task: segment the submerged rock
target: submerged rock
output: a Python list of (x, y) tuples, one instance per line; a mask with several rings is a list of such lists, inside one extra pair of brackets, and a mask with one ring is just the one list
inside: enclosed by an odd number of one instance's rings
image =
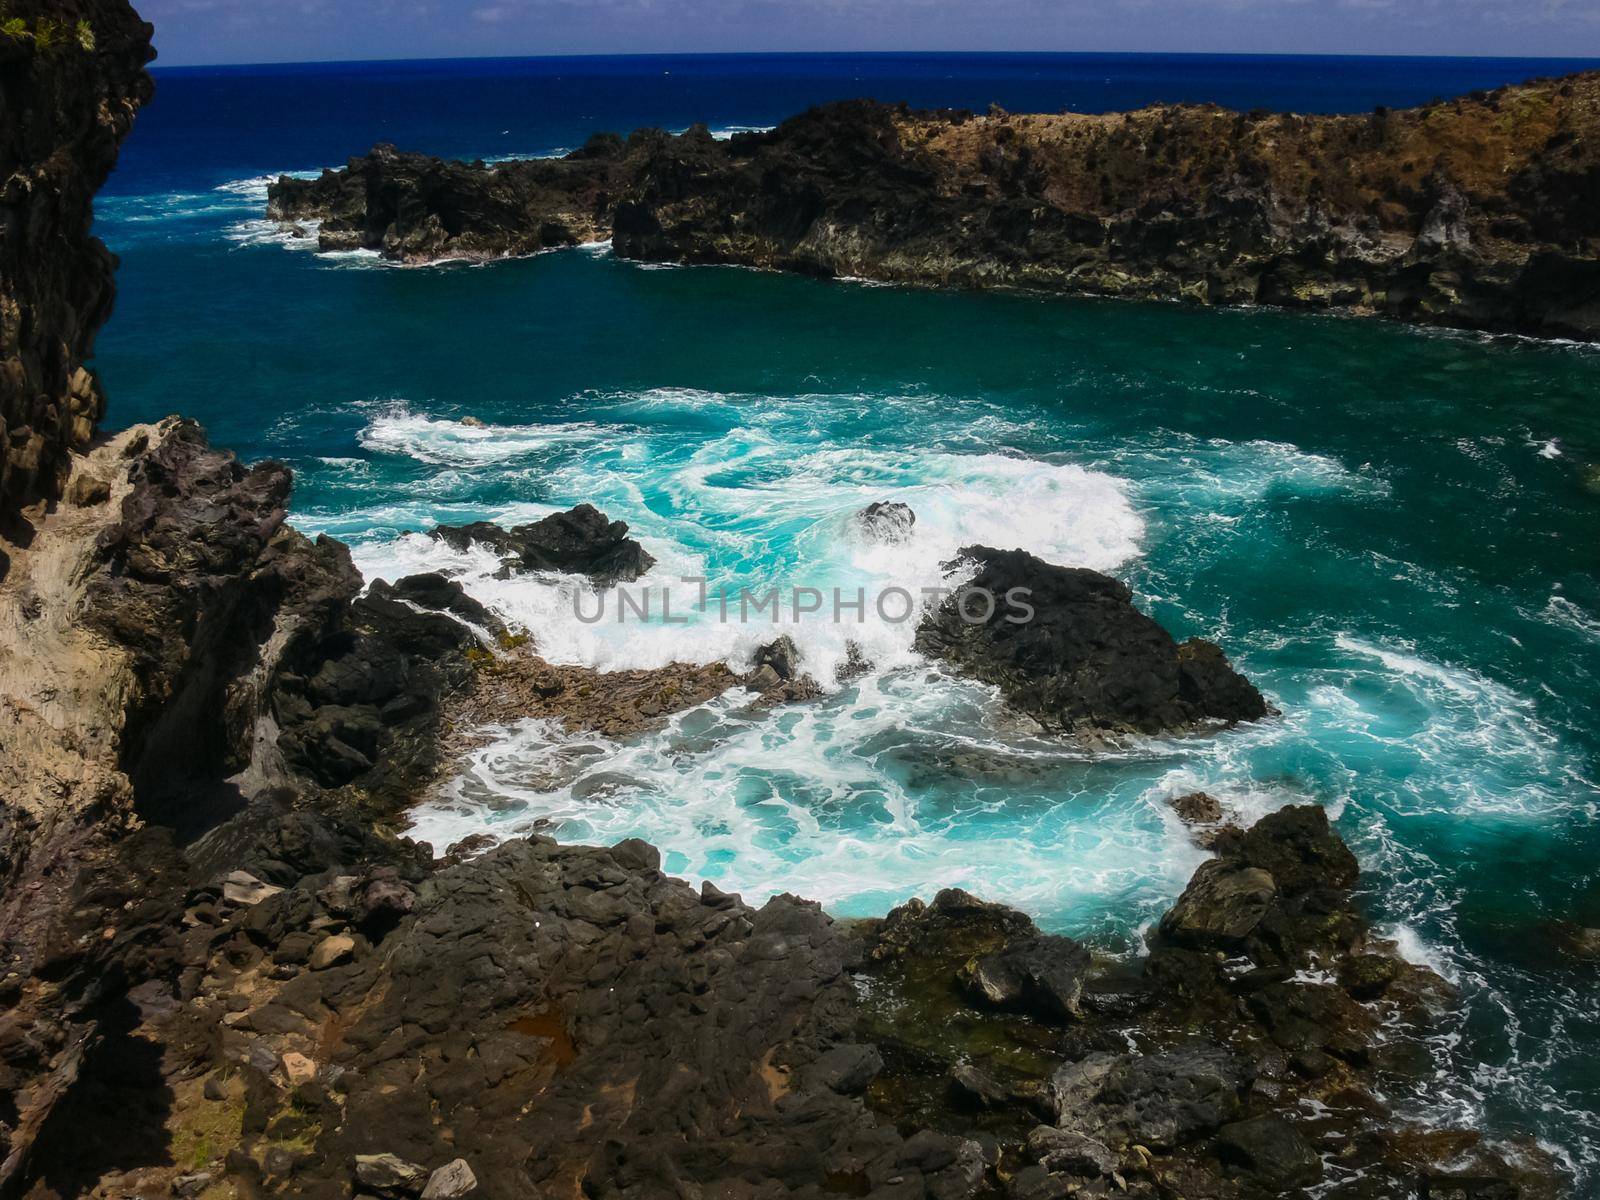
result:
[(1162, 627), (1135, 607), (1126, 585), (1092, 570), (1054, 566), (1023, 552), (969, 546), (961, 555), (978, 568), (964, 590), (928, 616), (918, 630), (915, 645), (920, 652), (945, 660), (964, 674), (999, 687), (1009, 703), (1055, 730), (1073, 733), (1158, 733), (1188, 729), (1206, 721), (1238, 722), (1260, 719), (1270, 711), (1260, 693), (1228, 664), (1220, 649), (1198, 639), (1179, 645)]
[(903, 543), (913, 537), (916, 518), (914, 511), (904, 503), (889, 501), (877, 501), (870, 504), (855, 515), (855, 524), (862, 534), (868, 540), (891, 544)]
[(461, 526), (438, 526), (431, 535), (458, 551), (480, 544), (491, 549), (502, 558), (501, 578), (515, 573), (538, 571), (585, 575), (599, 588), (639, 579), (656, 563), (637, 541), (627, 537), (629, 526), (623, 521), (613, 521), (590, 504), (580, 504), (572, 510), (508, 529), (484, 521)]

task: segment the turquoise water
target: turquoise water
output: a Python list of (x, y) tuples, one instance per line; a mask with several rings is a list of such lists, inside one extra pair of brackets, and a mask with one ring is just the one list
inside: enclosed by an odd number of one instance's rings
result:
[[(532, 723), (501, 731), (440, 803), (418, 813), (418, 833), (441, 846), (471, 831), (549, 828), (570, 839), (651, 838), (674, 871), (759, 897), (791, 889), (857, 915), (953, 884), (1022, 906), (1048, 925), (1124, 949), (1171, 902), (1201, 858), (1165, 808), (1167, 797), (1204, 787), (1244, 820), (1289, 802), (1327, 805), (1367, 869), (1368, 902), (1385, 930), (1459, 986), (1437, 1041), (1442, 1079), (1409, 1102), (1426, 1114), (1542, 1137), (1587, 1169), (1600, 1094), (1600, 1010), (1592, 970), (1561, 962), (1542, 930), (1556, 918), (1600, 926), (1596, 700), (1600, 700), (1600, 583), (1597, 567), (1600, 351), (1320, 317), (832, 284), (732, 269), (661, 269), (623, 263), (598, 246), (479, 268), (409, 269), (285, 248), (260, 222), (264, 172), (317, 160), (261, 161), (245, 149), (178, 179), (179, 146), (134, 142), (99, 226), (124, 259), (120, 307), (99, 348), (115, 421), (182, 410), (204, 419), (217, 442), (296, 466), (295, 523), (348, 540), (369, 577), (444, 568), (529, 631), (552, 659), (616, 667), (747, 656), (771, 625), (578, 620), (570, 581), (493, 581), (492, 565), (415, 535), (438, 521), (522, 520), (588, 500), (628, 522), (661, 564), (643, 583), (673, 590), (675, 615), (691, 613), (697, 575), (717, 586), (923, 587), (960, 545), (982, 541), (1116, 572), (1175, 635), (1215, 637), (1284, 713), (1256, 727), (1087, 756), (1009, 718), (986, 689), (951, 679), (910, 653), (911, 626), (811, 618), (788, 627), (822, 676), (859, 642), (877, 669), (814, 704), (754, 713), (739, 694), (678, 716), (665, 731), (621, 746)], [(919, 516), (913, 543), (889, 550), (855, 540), (850, 515), (876, 498), (907, 501)], [(731, 84), (716, 117), (760, 125)]]

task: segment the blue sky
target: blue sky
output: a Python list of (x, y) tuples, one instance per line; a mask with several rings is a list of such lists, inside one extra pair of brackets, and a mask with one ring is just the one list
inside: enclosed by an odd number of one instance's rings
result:
[(134, 0), (155, 26), (163, 64), (596, 53), (805, 50), (1114, 50), (1288, 53), (1364, 53), (1600, 57), (1600, 0), (455, 0)]

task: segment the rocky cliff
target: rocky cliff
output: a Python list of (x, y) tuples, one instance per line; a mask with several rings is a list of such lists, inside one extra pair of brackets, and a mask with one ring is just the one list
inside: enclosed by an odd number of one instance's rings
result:
[(144, 66), (152, 57), (149, 28), (123, 0), (9, 0), (0, 11), (0, 307), (0, 521), (12, 520), (19, 505), (57, 496), (68, 467), (68, 452), (87, 445), (105, 406), (99, 383), (83, 365), (112, 304), (114, 259), (90, 233), (93, 197), (115, 164), (120, 142), (152, 88)]
[(319, 181), (281, 180), (272, 190), (273, 213), (296, 220), (324, 216), (330, 245), (358, 243), (408, 261), (524, 252), (612, 230), (617, 254), (645, 260), (733, 264), (918, 284), (1021, 287), (1076, 294), (1350, 310), (1423, 323), (1581, 339), (1600, 338), (1600, 79), (1592, 74), (1498, 89), (1410, 110), (1341, 117), (1232, 112), (1213, 106), (1165, 106), (1111, 115), (922, 112), (863, 101), (816, 108), (768, 132), (715, 140), (701, 127), (675, 138), (652, 132), (602, 141), (561, 164), (465, 166), (380, 150)]

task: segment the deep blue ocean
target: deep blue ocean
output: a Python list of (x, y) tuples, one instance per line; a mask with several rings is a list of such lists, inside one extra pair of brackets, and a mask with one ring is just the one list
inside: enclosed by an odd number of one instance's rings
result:
[[(263, 218), (267, 177), (333, 165), (379, 141), (466, 158), (556, 154), (602, 129), (763, 128), (812, 103), (861, 95), (925, 106), (1100, 111), (1178, 100), (1323, 112), (1393, 107), (1585, 66), (1552, 61), (1010, 55), (831, 55), (430, 62), (158, 71), (158, 87), (99, 206), (97, 230), (122, 258), (118, 311), (97, 347), (114, 425), (184, 411), (246, 458), (281, 457), (296, 467), (295, 522), (348, 540), (369, 577), (445, 569), (530, 632), (549, 658), (609, 667), (746, 657), (774, 629), (714, 621), (583, 624), (570, 580), (494, 580), (493, 564), (417, 535), (440, 520), (523, 520), (588, 500), (628, 522), (661, 564), (646, 580), (693, 609), (692, 575), (724, 587), (929, 585), (960, 546), (983, 541), (1117, 573), (1175, 634), (1216, 637), (1283, 711), (1280, 719), (1212, 737), (1146, 742), (1095, 756), (1048, 739), (911, 652), (909, 625), (810, 618), (788, 629), (823, 678), (857, 642), (876, 669), (813, 704), (757, 714), (735, 695), (678, 716), (665, 731), (619, 745), (532, 722), (499, 731), (442, 798), (417, 814), (417, 833), (441, 846), (471, 831), (551, 828), (568, 839), (652, 838), (675, 871), (760, 897), (791, 889), (855, 916), (952, 884), (1024, 907), (1047, 925), (1122, 951), (1169, 905), (1202, 857), (1167, 810), (1168, 797), (1204, 787), (1242, 821), (1289, 802), (1325, 804), (1367, 868), (1367, 902), (1386, 935), (1452, 980), (1456, 999), (1429, 1043), (1438, 1079), (1390, 1100), (1424, 1118), (1545, 1141), (1593, 1183), (1600, 1158), (1600, 995), (1594, 968), (1560, 956), (1552, 923), (1600, 926), (1600, 576), (1600, 351), (1415, 329), (1344, 318), (827, 283), (733, 269), (648, 267), (617, 261), (603, 244), (481, 267), (402, 268), (290, 246)], [(892, 550), (856, 541), (850, 515), (872, 499), (905, 500), (918, 514), (916, 539)]]

